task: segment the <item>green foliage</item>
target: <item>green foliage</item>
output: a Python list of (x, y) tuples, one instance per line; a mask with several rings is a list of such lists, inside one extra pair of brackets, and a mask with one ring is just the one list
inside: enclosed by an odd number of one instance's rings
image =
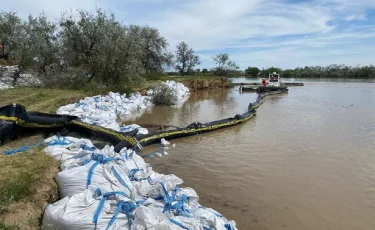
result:
[(179, 71), (181, 75), (186, 75), (186, 74), (190, 75), (195, 72), (193, 70), (195, 66), (200, 64), (200, 61), (198, 56), (194, 55), (194, 51), (184, 42), (182, 42), (177, 46), (176, 55), (176, 62), (177, 64), (175, 68)]
[(297, 68), (293, 70), (293, 75), (290, 77), (301, 78), (349, 78), (353, 79), (357, 78), (364, 79), (375, 79), (375, 67), (371, 65), (372, 66), (356, 67), (352, 67), (344, 65), (328, 65), (330, 66), (323, 67), (317, 66), (313, 67)]
[[(49, 21), (43, 13), (37, 17), (29, 16), (27, 21), (21, 20), (14, 12), (0, 12), (0, 44), (4, 45), (4, 52), (19, 66), (19, 70), (14, 75), (14, 84), (22, 72), (28, 71), (39, 77), (47, 86), (66, 87), (81, 85), (94, 79), (106, 86), (123, 83), (135, 85), (141, 83), (149, 72), (161, 72), (166, 68), (171, 66), (173, 61), (173, 55), (167, 51), (168, 41), (161, 36), (158, 30), (147, 26), (143, 27), (135, 25), (126, 26), (118, 22), (112, 13), (107, 13), (100, 9), (93, 13), (83, 10), (78, 10), (78, 16), (68, 13), (64, 13), (58, 24)], [(91, 78), (87, 78), (90, 73)]]
[(249, 67), (245, 70), (245, 74), (253, 77), (259, 76), (258, 75), (260, 72), (259, 68), (255, 67)]
[[(375, 79), (375, 66), (372, 65), (368, 66), (358, 67), (360, 66), (354, 67), (343, 65), (330, 65), (328, 66), (306, 66), (302, 68), (299, 67), (294, 69), (288, 69), (282, 70), (281, 68), (273, 67), (260, 71), (260, 75), (263, 77), (268, 77), (268, 74), (274, 72), (280, 73), (283, 78), (333, 78), (366, 79)], [(246, 71), (247, 74), (249, 72), (247, 71), (250, 67)]]
[(145, 78), (147, 79), (145, 80), (152, 80), (150, 81), (160, 80), (164, 81), (169, 79), (169, 77), (165, 74), (162, 72), (154, 71), (150, 71), (152, 72), (148, 72)]
[(169, 87), (162, 85), (157, 87), (156, 87), (152, 90), (154, 90), (152, 97), (152, 102), (156, 105), (167, 105), (165, 106), (173, 105), (175, 100), (174, 101), (174, 96), (172, 91)]
[(264, 77), (268, 77), (269, 75), (270, 74), (274, 72), (278, 73), (278, 74), (282, 73), (282, 69), (280, 68), (275, 67), (271, 67), (267, 69), (263, 69), (260, 73), (260, 75)]
[(229, 60), (229, 55), (225, 53), (222, 53), (212, 57), (214, 61), (218, 66), (215, 68), (213, 70), (214, 74), (220, 76), (225, 76), (236, 75), (239, 70), (239, 66), (234, 62)]
[(295, 73), (293, 69), (285, 69), (287, 70), (283, 70), (282, 73), (282, 77), (287, 78), (294, 77)]

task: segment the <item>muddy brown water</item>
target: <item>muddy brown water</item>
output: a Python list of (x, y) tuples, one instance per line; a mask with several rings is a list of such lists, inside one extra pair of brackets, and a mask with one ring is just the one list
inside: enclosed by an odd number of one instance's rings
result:
[[(239, 229), (288, 229), (295, 230), (352, 229), (371, 230), (375, 229), (375, 84), (367, 82), (327, 81), (305, 80), (305, 87), (289, 87), (289, 94), (269, 96), (257, 111), (257, 116), (245, 124), (210, 133), (173, 140), (176, 148), (168, 150), (169, 156), (147, 160), (156, 171), (163, 173), (173, 173), (184, 180), (184, 186), (194, 188), (199, 195), (201, 204), (215, 209), (229, 219), (235, 220)], [(188, 100), (180, 108), (160, 107), (151, 108), (134, 120), (140, 124), (162, 124), (184, 126), (195, 121), (205, 122), (229, 117), (245, 111), (249, 102), (255, 101), (256, 93), (240, 93), (235, 88), (227, 90), (218, 89), (193, 93)], [(154, 150), (155, 145), (144, 148), (144, 153)], [(236, 81), (244, 81), (247, 79), (236, 79)]]

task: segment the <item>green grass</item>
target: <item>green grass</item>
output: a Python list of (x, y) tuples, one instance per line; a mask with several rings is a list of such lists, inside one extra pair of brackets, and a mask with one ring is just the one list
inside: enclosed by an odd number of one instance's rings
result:
[(21, 230), (21, 228), (19, 226), (15, 225), (8, 225), (4, 223), (4, 222), (0, 220), (0, 229), (3, 230)]
[[(17, 202), (32, 202), (31, 206), (34, 210), (38, 207), (41, 212), (43, 209), (42, 204), (46, 202), (55, 202), (58, 198), (58, 189), (53, 179), (58, 168), (58, 162), (42, 151), (42, 147), (38, 147), (27, 152), (23, 152), (12, 155), (0, 155), (0, 220), (2, 215), (8, 215), (14, 211), (14, 207), (11, 208), (13, 204), (17, 204)], [(41, 135), (39, 134), (35, 134), (32, 136), (19, 139), (0, 147), (0, 153), (8, 149), (12, 149), (37, 143)], [(40, 219), (40, 215), (28, 217), (26, 225), (31, 226), (31, 223), (35, 223), (32, 226), (39, 225)], [(0, 222), (0, 229), (20, 229), (18, 226), (8, 225), (12, 223), (6, 223)], [(37, 191), (44, 191), (41, 193)]]
[(201, 80), (212, 79), (223, 78), (219, 76), (205, 75), (193, 75), (191, 76), (169, 76), (169, 80), (179, 81), (180, 82), (190, 80)]

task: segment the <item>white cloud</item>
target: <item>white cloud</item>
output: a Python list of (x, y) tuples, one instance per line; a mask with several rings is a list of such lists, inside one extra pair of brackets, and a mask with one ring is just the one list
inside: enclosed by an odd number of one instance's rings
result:
[(187, 4), (182, 4), (178, 9), (169, 11), (160, 12), (156, 18), (156, 20), (150, 23), (160, 29), (162, 33), (170, 39), (172, 44), (176, 43), (183, 40), (187, 42), (196, 49), (209, 49), (222, 48), (223, 43), (229, 41), (249, 38), (254, 37), (269, 37), (296, 34), (301, 34), (331, 31), (332, 27), (328, 25), (328, 21), (332, 18), (324, 9), (305, 4), (290, 5), (262, 0), (241, 0), (236, 2), (224, 0), (204, 0), (202, 1), (194, 1)]
[(213, 66), (211, 56), (227, 49), (231, 57), (243, 68), (254, 63), (260, 66), (279, 65), (283, 67), (338, 63), (353, 64), (371, 64), (371, 60), (375, 60), (374, 54), (375, 28), (374, 23), (367, 13), (368, 9), (375, 9), (375, 0), (313, 0), (300, 3), (294, 3), (283, 0), (127, 0), (83, 0), (79, 1), (73, 0), (56, 1), (42, 0), (15, 0), (2, 3), (2, 10), (17, 10), (22, 17), (42, 11), (55, 20), (64, 10), (83, 8), (89, 10), (94, 10), (96, 6), (112, 10), (116, 15), (118, 19), (126, 23), (148, 24), (159, 29), (162, 35), (168, 39), (172, 50), (181, 41), (186, 41), (192, 48), (201, 53), (202, 64), (201, 68)]

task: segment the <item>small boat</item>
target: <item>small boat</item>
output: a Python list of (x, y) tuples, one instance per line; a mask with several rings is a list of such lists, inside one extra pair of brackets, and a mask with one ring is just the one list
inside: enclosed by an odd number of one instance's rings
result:
[(257, 87), (251, 86), (240, 86), (239, 89), (240, 93), (241, 91), (252, 92), (256, 92), (257, 91)]
[(260, 86), (257, 88), (257, 92), (261, 93), (265, 92), (280, 91), (288, 91), (287, 86), (283, 85), (282, 84), (280, 80), (280, 74), (278, 74), (275, 72), (271, 73), (273, 74), (269, 74), (269, 78), (268, 85), (266, 86)]

